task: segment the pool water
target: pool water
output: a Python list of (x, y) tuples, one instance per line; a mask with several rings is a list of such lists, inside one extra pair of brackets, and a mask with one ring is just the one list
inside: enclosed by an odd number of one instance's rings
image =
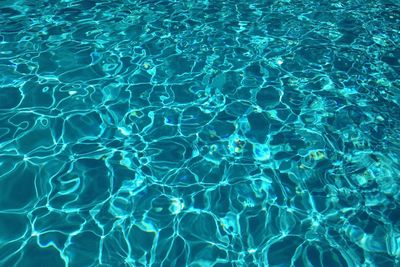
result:
[(0, 266), (37, 267), (80, 266), (188, 266), (192, 267), (223, 266), (400, 266), (400, 2), (387, 0), (306, 0), (180, 0), (141, 1), (137, 0), (2, 0), (0, 4)]

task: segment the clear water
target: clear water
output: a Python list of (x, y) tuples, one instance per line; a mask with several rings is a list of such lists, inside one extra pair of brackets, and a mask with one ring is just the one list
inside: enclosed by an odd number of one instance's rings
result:
[(400, 5), (398, 1), (280, 0), (182, 1), (2, 0), (0, 4), (0, 266), (193, 266), (400, 266)]

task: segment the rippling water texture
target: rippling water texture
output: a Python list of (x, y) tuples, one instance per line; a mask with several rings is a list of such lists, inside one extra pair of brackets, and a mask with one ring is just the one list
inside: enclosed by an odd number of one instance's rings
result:
[(190, 1), (80, 0), (1, 0), (0, 5), (0, 266), (34, 267), (85, 266), (187, 266), (195, 267), (221, 266), (400, 266), (400, 3), (393, 0), (321, 0)]

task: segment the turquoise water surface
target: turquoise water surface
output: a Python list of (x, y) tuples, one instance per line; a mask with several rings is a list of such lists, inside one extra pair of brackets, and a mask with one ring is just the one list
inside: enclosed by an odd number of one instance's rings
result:
[(0, 266), (34, 267), (139, 266), (217, 267), (230, 266), (334, 266), (400, 266), (400, 2), (387, 0), (256, 0), (252, 1), (236, 0), (147, 0), (1, 0), (0, 5)]

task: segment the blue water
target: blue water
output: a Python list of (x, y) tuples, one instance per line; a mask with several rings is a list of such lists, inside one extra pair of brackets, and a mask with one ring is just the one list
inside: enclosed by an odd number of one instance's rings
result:
[(197, 0), (166, 1), (111, 0), (1, 0), (0, 5), (0, 266), (36, 267), (135, 266), (188, 266), (192, 267), (223, 266), (400, 266), (400, 2), (387, 0), (254, 0), (205, 1)]

